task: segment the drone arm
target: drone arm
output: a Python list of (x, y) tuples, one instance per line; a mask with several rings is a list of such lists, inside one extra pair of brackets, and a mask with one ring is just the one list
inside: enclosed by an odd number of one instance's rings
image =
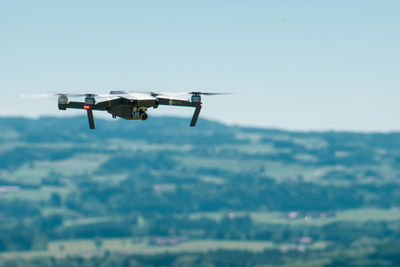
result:
[(195, 126), (199, 116), (201, 109), (202, 105), (201, 104), (197, 106), (195, 110), (191, 121), (190, 126), (193, 127)]
[(84, 107), (85, 103), (83, 102), (76, 102), (73, 101), (69, 102), (66, 106), (66, 108), (79, 109), (84, 109)]
[(191, 121), (190, 126), (193, 127), (195, 126), (199, 116), (201, 109), (202, 105), (201, 102), (194, 102), (185, 100), (169, 98), (158, 97), (158, 104), (161, 105), (180, 106), (195, 107), (195, 110)]
[(196, 107), (197, 105), (197, 103), (194, 103), (190, 101), (177, 99), (167, 98), (163, 98), (159, 97), (158, 100), (158, 104), (161, 105), (178, 106)]
[(92, 109), (87, 109), (87, 112), (89, 124), (90, 129), (95, 129), (95, 127), (93, 113)]
[(96, 109), (96, 105), (85, 105), (85, 103), (83, 102), (76, 102), (72, 101), (67, 104), (67, 108), (78, 109), (85, 109), (87, 112), (88, 120), (90, 129), (95, 129), (95, 126), (93, 113), (93, 109)]
[[(117, 99), (108, 100), (97, 102), (96, 104), (92, 105), (90, 105), (92, 110), (106, 110), (112, 106), (117, 105), (123, 104), (123, 99), (119, 98)], [(66, 110), (67, 108), (76, 109), (85, 109), (85, 103), (83, 102), (79, 102), (71, 101), (65, 106)]]

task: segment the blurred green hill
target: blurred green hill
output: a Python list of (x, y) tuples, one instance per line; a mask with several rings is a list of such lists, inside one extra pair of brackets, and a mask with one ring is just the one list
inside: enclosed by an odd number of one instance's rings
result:
[[(104, 255), (105, 250), (112, 253), (143, 254), (155, 252), (196, 253), (219, 249), (228, 250), (244, 249), (254, 253), (261, 251), (279, 251), (279, 264), (300, 261), (315, 261), (315, 257), (324, 259), (314, 266), (339, 264), (343, 258), (360, 263), (355, 255), (370, 259), (369, 264), (379, 262), (390, 245), (400, 241), (400, 133), (304, 132), (230, 126), (202, 119), (195, 128), (189, 128), (189, 120), (170, 117), (153, 117), (145, 122), (96, 119), (96, 131), (89, 131), (86, 118), (82, 117), (45, 117), (38, 119), (0, 117), (0, 243), (1, 259), (42, 256), (64, 257), (68, 255)], [(391, 258), (385, 262), (394, 263)]]

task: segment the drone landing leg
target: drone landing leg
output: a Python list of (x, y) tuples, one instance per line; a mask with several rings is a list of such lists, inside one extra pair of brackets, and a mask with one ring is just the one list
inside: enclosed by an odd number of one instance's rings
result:
[(201, 105), (197, 106), (194, 113), (191, 121), (190, 126), (193, 127), (195, 126), (199, 116), (201, 109)]
[(88, 109), (87, 112), (88, 118), (90, 129), (95, 129), (94, 119), (93, 115), (93, 111), (90, 109)]

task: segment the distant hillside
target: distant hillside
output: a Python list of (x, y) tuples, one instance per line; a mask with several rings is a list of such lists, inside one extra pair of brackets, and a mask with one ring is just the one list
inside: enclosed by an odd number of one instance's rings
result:
[(38, 119), (32, 119), (17, 117), (0, 117), (1, 140), (23, 139), (26, 140), (33, 140), (37, 135), (41, 135), (43, 140), (49, 141), (64, 138), (76, 141), (90, 139), (95, 140), (105, 138), (125, 138), (152, 141), (152, 138), (160, 138), (169, 143), (196, 141), (195, 138), (220, 137), (227, 135), (239, 137), (234, 140), (224, 140), (225, 142), (242, 140), (251, 142), (256, 141), (265, 141), (266, 135), (282, 135), (281, 139), (287, 139), (291, 137), (316, 137), (326, 139), (328, 141), (349, 143), (358, 140), (365, 142), (369, 142), (374, 146), (399, 147), (400, 143), (400, 133), (368, 133), (346, 132), (297, 132), (274, 129), (254, 128), (235, 126), (228, 126), (217, 122), (204, 119), (200, 119), (198, 124), (195, 128), (189, 127), (189, 120), (186, 118), (168, 117), (153, 117), (145, 122), (141, 121), (129, 121), (121, 119), (107, 120), (97, 118), (96, 123), (97, 129), (93, 131), (88, 129), (88, 124), (86, 116), (79, 116), (75, 117), (42, 117)]
[(195, 128), (190, 128), (188, 119), (151, 117), (148, 121), (96, 120), (97, 130), (89, 130), (86, 116), (61, 118), (47, 117), (38, 119), (0, 118), (0, 251), (47, 249), (48, 245), (61, 239), (71, 240), (109, 238), (139, 238), (152, 249), (151, 244), (181, 242), (185, 240), (213, 240), (212, 245), (218, 245), (220, 240), (262, 241), (271, 242), (278, 248), (284, 249), (289, 244), (297, 246), (303, 239), (307, 248), (314, 249), (321, 246), (359, 244), (378, 244), (381, 239), (397, 241), (400, 235), (400, 212), (400, 133), (300, 132), (230, 126), (202, 119)]

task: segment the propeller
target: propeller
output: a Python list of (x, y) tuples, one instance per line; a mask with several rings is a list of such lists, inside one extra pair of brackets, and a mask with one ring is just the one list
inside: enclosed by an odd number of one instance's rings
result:
[(87, 97), (106, 98), (113, 97), (113, 95), (107, 94), (101, 94), (87, 93), (83, 94), (69, 93), (50, 93), (48, 94), (21, 94), (19, 95), (23, 98), (52, 98), (56, 97), (65, 96), (69, 98)]
[(26, 98), (49, 98), (62, 96), (73, 97), (73, 98), (75, 97), (92, 96), (98, 96), (95, 94), (83, 94), (59, 93), (51, 93), (47, 94), (20, 94), (21, 97)]
[(196, 92), (190, 92), (187, 94), (198, 95), (225, 95), (234, 94), (232, 93), (223, 93), (207, 92), (200, 92), (194, 91)]
[(20, 94), (20, 97), (25, 98), (51, 98), (56, 96), (58, 95), (52, 94)]
[(225, 95), (234, 94), (232, 93), (224, 93), (206, 92), (195, 91), (191, 92), (151, 92), (149, 93), (153, 96), (164, 95), (172, 96), (177, 95), (177, 96), (186, 95)]

